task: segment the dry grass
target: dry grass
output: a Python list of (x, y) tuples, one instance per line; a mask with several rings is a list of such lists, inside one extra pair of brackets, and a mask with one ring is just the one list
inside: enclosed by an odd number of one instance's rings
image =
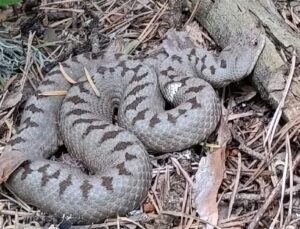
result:
[[(20, 105), (35, 89), (50, 67), (43, 66), (44, 62), (37, 58), (31, 47), (39, 50), (52, 64), (64, 60), (69, 56), (88, 51), (97, 52), (120, 39), (123, 44), (123, 52), (136, 54), (147, 51), (159, 44), (165, 32), (175, 24), (179, 29), (193, 19), (193, 14), (183, 15), (176, 10), (176, 5), (169, 4), (164, 0), (117, 0), (97, 1), (69, 0), (48, 1), (43, 0), (41, 5), (30, 4), (36, 1), (29, 1), (21, 7), (0, 10), (3, 31), (1, 35), (18, 41), (21, 34), (24, 43), (19, 46), (25, 52), (19, 71), (3, 78), (4, 82), (0, 102), (0, 143), (2, 148), (16, 131), (16, 126), (21, 110)], [(296, 229), (300, 224), (300, 201), (299, 144), (300, 116), (286, 124), (280, 125), (281, 110), (284, 106), (284, 98), (275, 113), (257, 96), (255, 90), (246, 83), (241, 83), (239, 88), (232, 87), (230, 92), (223, 96), (228, 114), (229, 123), (233, 138), (226, 151), (226, 168), (223, 181), (218, 196), (220, 228), (265, 228), (269, 227), (284, 228), (288, 225)], [(205, 220), (198, 218), (192, 204), (192, 186), (194, 174), (197, 170), (200, 152), (197, 148), (196, 153), (180, 154), (168, 154), (153, 158), (153, 184), (144, 207), (145, 214), (128, 218), (121, 217), (93, 226), (74, 226), (71, 228), (152, 228), (165, 221), (174, 223), (177, 228), (199, 228)], [(30, 206), (15, 197), (3, 187), (0, 191), (0, 228), (53, 228), (61, 223)], [(286, 1), (276, 1), (279, 10), (290, 27), (299, 32), (299, 15), (295, 10), (298, 6), (286, 7)], [(286, 94), (295, 73), (296, 63), (295, 56), (291, 59), (289, 79), (286, 88)], [(204, 30), (200, 36), (203, 46), (207, 47), (212, 41)], [(179, 204), (179, 209), (169, 209), (167, 199), (172, 199), (172, 194)], [(69, 228), (66, 220), (59, 227)]]

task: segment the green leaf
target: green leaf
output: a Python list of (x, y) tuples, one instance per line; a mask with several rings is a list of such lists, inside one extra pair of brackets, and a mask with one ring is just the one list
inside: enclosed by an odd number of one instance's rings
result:
[(0, 0), (0, 6), (3, 6), (15, 4), (20, 2), (20, 0)]

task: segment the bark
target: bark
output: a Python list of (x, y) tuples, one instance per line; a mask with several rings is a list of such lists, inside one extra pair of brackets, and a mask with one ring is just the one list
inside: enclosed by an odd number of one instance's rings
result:
[[(226, 46), (236, 39), (241, 32), (250, 32), (256, 29), (259, 22), (265, 29), (267, 37), (266, 45), (260, 57), (252, 75), (250, 76), (252, 81), (258, 90), (262, 98), (267, 100), (276, 109), (282, 97), (289, 69), (289, 66), (282, 57), (281, 52), (286, 51), (283, 53), (290, 54), (294, 48), (298, 55), (300, 52), (300, 38), (285, 22), (276, 9), (272, 1), (268, 0), (201, 0), (197, 9), (195, 17), (205, 28), (214, 39), (222, 48)], [(300, 113), (300, 82), (293, 80), (292, 84), (287, 97), (283, 111), (283, 117), (286, 121), (290, 121)], [(190, 10), (193, 10), (196, 4), (200, 0), (186, 0)]]

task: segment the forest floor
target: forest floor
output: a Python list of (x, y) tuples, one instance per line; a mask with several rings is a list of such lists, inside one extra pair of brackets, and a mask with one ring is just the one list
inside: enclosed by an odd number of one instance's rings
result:
[[(189, 150), (161, 155), (151, 156), (153, 167), (153, 182), (146, 201), (140, 209), (127, 216), (108, 220), (101, 224), (73, 226), (67, 219), (58, 220), (32, 206), (28, 205), (8, 191), (3, 184), (0, 190), (0, 228), (159, 228), (202, 228), (205, 223), (213, 228), (245, 228), (260, 215), (259, 220), (256, 224), (257, 228), (300, 228), (300, 194), (299, 141), (300, 117), (287, 123), (280, 121), (271, 140), (265, 141), (275, 112), (267, 103), (263, 101), (249, 80), (245, 79), (218, 91), (223, 105), (224, 120), (232, 135), (232, 140), (222, 147), (218, 146), (215, 135), (206, 143)], [(170, 28), (187, 31), (195, 45), (207, 49), (218, 50), (217, 46), (209, 35), (194, 19), (187, 7), (180, 5), (178, 0), (167, 1), (163, 0), (109, 0), (105, 1), (61, 0), (56, 1), (46, 0), (26, 0), (17, 6), (0, 8), (0, 150), (4, 148), (7, 142), (16, 132), (25, 101), (36, 89), (40, 82), (51, 68), (71, 56), (91, 51), (95, 53), (112, 45), (117, 46), (125, 53), (139, 55), (153, 49), (159, 45)], [(298, 1), (274, 1), (277, 9), (290, 27), (300, 33), (300, 5)], [(64, 160), (71, 160), (66, 156)]]

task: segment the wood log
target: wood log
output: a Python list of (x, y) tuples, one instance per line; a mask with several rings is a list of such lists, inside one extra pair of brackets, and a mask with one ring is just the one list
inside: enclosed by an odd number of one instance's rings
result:
[[(229, 44), (237, 38), (241, 32), (245, 32), (245, 28), (249, 31), (257, 29), (258, 22), (264, 27), (267, 36), (265, 48), (257, 63), (252, 75), (250, 76), (252, 81), (258, 90), (262, 98), (266, 100), (276, 109), (282, 97), (289, 69), (289, 64), (284, 61), (282, 50), (289, 58), (293, 49), (295, 49), (298, 55), (300, 52), (300, 38), (285, 22), (276, 9), (272, 1), (268, 0), (187, 0), (187, 4), (191, 11), (198, 5), (196, 12), (195, 17), (200, 23), (209, 33), (213, 38), (217, 44), (223, 48)], [(293, 80), (292, 84), (285, 102), (283, 110), (283, 117), (286, 121), (290, 121), (300, 114), (300, 81)]]

